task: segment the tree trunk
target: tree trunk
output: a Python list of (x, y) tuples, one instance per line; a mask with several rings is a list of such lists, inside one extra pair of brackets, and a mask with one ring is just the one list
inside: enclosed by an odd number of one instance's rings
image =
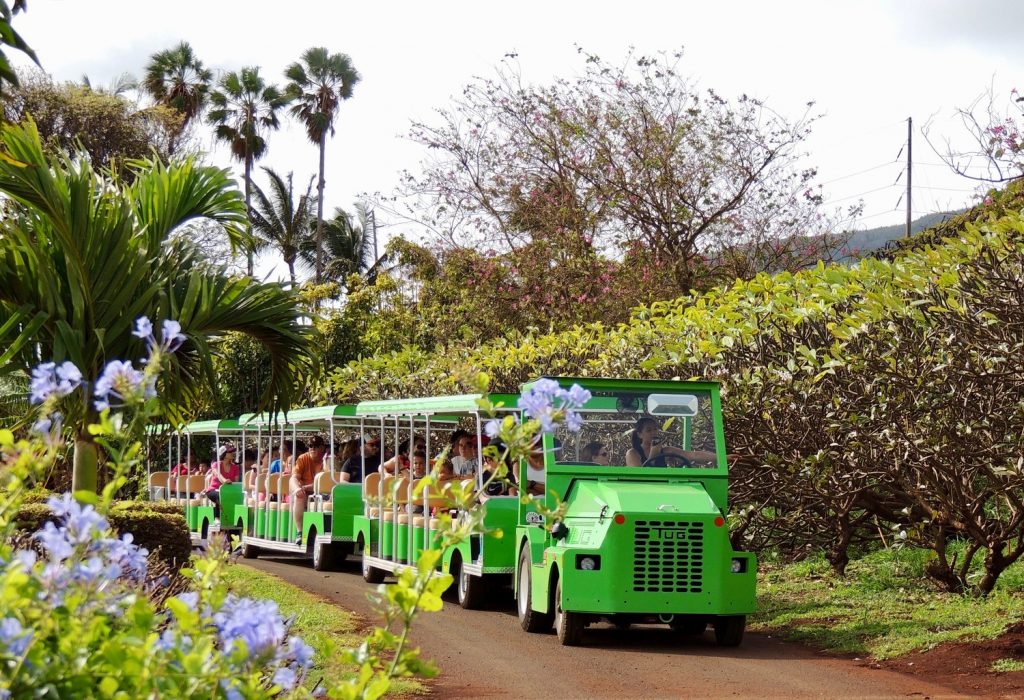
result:
[(325, 128), (321, 136), (319, 147), (319, 169), (317, 213), (316, 246), (316, 273), (315, 278), (316, 284), (320, 284), (322, 280), (323, 262), (322, 258), (323, 254), (323, 240), (322, 236), (323, 218), (323, 197), (325, 181), (324, 177), (325, 165), (325, 149), (327, 132)]
[(291, 288), (294, 289), (296, 288), (296, 279), (294, 265), (294, 261), (290, 259), (287, 263), (289, 270), (290, 277), (291, 283)]
[(96, 444), (83, 435), (76, 436), (73, 460), (72, 491), (87, 490), (95, 493), (97, 486), (98, 449)]
[[(251, 170), (252, 164), (251, 160), (247, 155), (245, 163), (245, 205), (247, 222), (249, 222), (249, 235), (252, 236), (251, 227), (250, 205), (251, 197)], [(254, 258), (252, 241), (251, 240), (246, 243), (247, 249), (247, 273), (249, 277), (254, 277)]]

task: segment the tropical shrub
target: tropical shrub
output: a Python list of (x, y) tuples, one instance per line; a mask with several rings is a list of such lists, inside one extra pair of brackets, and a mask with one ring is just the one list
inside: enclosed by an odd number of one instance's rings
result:
[[(953, 590), (991, 591), (1001, 571), (1024, 552), (1024, 508), (1017, 504), (1024, 423), (1024, 310), (1018, 290), (1024, 285), (1024, 218), (1017, 212), (957, 231), (939, 244), (911, 248), (891, 261), (867, 259), (852, 267), (822, 264), (799, 273), (764, 274), (707, 292), (639, 308), (629, 323), (611, 329), (595, 323), (553, 334), (501, 336), (476, 348), (456, 345), (434, 354), (411, 348), (354, 363), (334, 373), (324, 393), (339, 401), (417, 394), (453, 393), (468, 389), (477, 371), (490, 375), (494, 390), (515, 391), (521, 382), (538, 375), (716, 379), (722, 382), (729, 449), (739, 455), (732, 472), (733, 535), (736, 543), (759, 549), (774, 547), (794, 554), (823, 546), (835, 570), (843, 572), (851, 548), (870, 541), (932, 548), (936, 560), (926, 571), (937, 583)], [(953, 539), (970, 542), (965, 552), (950, 560)]]

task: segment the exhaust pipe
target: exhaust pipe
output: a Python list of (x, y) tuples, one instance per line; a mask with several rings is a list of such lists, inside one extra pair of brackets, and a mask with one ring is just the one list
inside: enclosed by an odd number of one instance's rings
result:
[(659, 622), (666, 624), (673, 622), (675, 617), (673, 614), (659, 614), (658, 617)]

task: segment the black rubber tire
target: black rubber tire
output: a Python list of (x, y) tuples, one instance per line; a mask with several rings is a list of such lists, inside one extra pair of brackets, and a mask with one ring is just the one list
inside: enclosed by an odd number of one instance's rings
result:
[(707, 620), (702, 618), (695, 618), (685, 616), (675, 619), (670, 623), (670, 627), (675, 631), (683, 635), (690, 636), (698, 636), (703, 635), (707, 627)]
[(517, 591), (517, 610), (521, 627), (528, 633), (543, 633), (551, 629), (554, 617), (553, 613), (541, 613), (533, 610), (531, 604), (531, 592), (532, 586), (531, 563), (528, 545), (522, 548), (519, 560), (519, 585)]
[(554, 624), (556, 633), (560, 643), (564, 646), (579, 646), (582, 640), (583, 632), (586, 626), (585, 618), (579, 613), (562, 610), (561, 603), (561, 581), (559, 580), (556, 585), (553, 604), (555, 608)]
[(384, 582), (386, 575), (385, 571), (369, 564), (367, 557), (368, 555), (369, 546), (364, 546), (363, 550), (362, 565), (362, 574), (365, 582), (372, 584), (379, 584)]
[(486, 586), (483, 577), (478, 577), (468, 574), (460, 557), (457, 574), (455, 576), (455, 584), (458, 602), (463, 609), (474, 610), (481, 607), (486, 595)]
[(313, 569), (317, 571), (329, 571), (334, 568), (336, 559), (333, 545), (329, 543), (314, 542), (313, 547)]
[(715, 619), (713, 623), (717, 645), (723, 647), (736, 647), (741, 644), (745, 630), (746, 616), (742, 615), (736, 616), (721, 616)]
[(258, 558), (260, 551), (259, 547), (254, 545), (245, 538), (242, 545), (242, 556), (246, 559), (254, 559)]

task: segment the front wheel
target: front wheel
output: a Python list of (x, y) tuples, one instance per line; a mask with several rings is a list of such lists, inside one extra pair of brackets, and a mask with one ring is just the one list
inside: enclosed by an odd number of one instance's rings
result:
[(526, 632), (535, 633), (545, 632), (551, 628), (554, 616), (550, 613), (542, 613), (532, 610), (531, 593), (532, 586), (531, 563), (528, 545), (523, 547), (519, 560), (519, 570), (517, 594), (517, 608), (519, 620), (522, 627)]
[(457, 578), (457, 585), (458, 601), (461, 607), (468, 610), (478, 609), (483, 601), (485, 590), (483, 578), (473, 576), (468, 572), (464, 563), (460, 562)]
[(717, 646), (728, 647), (734, 647), (739, 646), (742, 641), (744, 635), (746, 618), (743, 614), (738, 616), (724, 616), (716, 618), (713, 624)]
[(555, 617), (554, 624), (559, 642), (564, 646), (578, 646), (581, 642), (583, 631), (586, 626), (585, 620), (581, 614), (562, 609), (561, 583), (559, 579), (555, 591)]

